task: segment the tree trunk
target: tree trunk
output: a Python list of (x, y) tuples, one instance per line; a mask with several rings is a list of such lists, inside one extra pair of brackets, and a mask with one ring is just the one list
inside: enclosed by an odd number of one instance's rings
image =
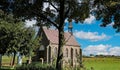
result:
[(11, 54), (10, 59), (10, 66), (12, 66), (12, 65), (13, 57), (12, 59), (13, 56)]
[(0, 69), (2, 65), (2, 54), (0, 54)]
[(82, 49), (80, 47), (80, 67), (83, 67), (82, 62)]
[(63, 52), (63, 48), (64, 36), (64, 32), (62, 28), (59, 32), (59, 40), (58, 51), (58, 55), (57, 59), (56, 68), (57, 70), (61, 70), (62, 68), (62, 64)]
[(31, 62), (31, 54), (28, 59), (29, 60), (28, 63), (29, 65)]
[(64, 14), (64, 0), (60, 0), (60, 12), (59, 10), (60, 17), (60, 21), (58, 30), (59, 32), (59, 39), (58, 52), (57, 60), (56, 65), (56, 69), (58, 70), (62, 70), (62, 65), (63, 61), (62, 60), (63, 56), (63, 52), (64, 38), (64, 19), (65, 21)]
[(12, 66), (14, 66), (15, 62), (16, 53), (14, 52), (12, 63)]
[(32, 61), (32, 50), (33, 49), (29, 48), (29, 54), (28, 58), (29, 56), (28, 61), (28, 63), (29, 65)]

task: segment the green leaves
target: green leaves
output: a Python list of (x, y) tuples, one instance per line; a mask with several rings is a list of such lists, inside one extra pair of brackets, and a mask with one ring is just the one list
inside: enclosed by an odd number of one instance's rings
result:
[[(64, 21), (67, 18), (73, 19), (77, 22), (79, 21), (83, 22), (85, 18), (89, 17), (90, 11), (90, 0), (64, 0), (64, 7), (63, 11), (64, 10), (63, 14), (60, 14), (61, 10), (60, 12), (60, 1), (58, 0), (33, 0), (33, 2), (30, 2), (30, 0), (15, 0), (12, 6), (14, 7), (12, 8), (11, 8), (15, 18), (19, 18), (23, 19), (23, 21), (27, 19), (33, 19), (33, 18), (37, 20), (38, 22), (42, 22), (37, 25), (42, 25), (42, 24), (46, 26), (50, 26), (53, 25), (57, 28), (59, 27), (60, 23), (60, 15), (63, 15), (64, 17)], [(5, 6), (3, 3), (2, 6)]]
[[(112, 22), (114, 22), (113, 28), (117, 29), (118, 32), (120, 29), (120, 20), (119, 22), (120, 16), (120, 0), (89, 0), (64, 0), (64, 13), (62, 14), (60, 14), (60, 1), (58, 0), (33, 0), (33, 2), (30, 2), (30, 0), (16, 0), (12, 3), (11, 8), (9, 8), (9, 2), (2, 0), (0, 2), (0, 9), (3, 11), (0, 11), (0, 17), (3, 18), (4, 18), (2, 14), (7, 12), (12, 13), (14, 14), (14, 18), (17, 19), (22, 19), (24, 22), (27, 19), (35, 19), (40, 23), (37, 25), (42, 25), (49, 26), (53, 25), (58, 28), (58, 27), (60, 24), (60, 15), (64, 15), (64, 21), (66, 18), (73, 19), (77, 22), (83, 22), (85, 18), (89, 17), (90, 12), (91, 13), (95, 16), (97, 20), (101, 20), (101, 18), (103, 23), (102, 26), (106, 26)], [(13, 20), (10, 18), (6, 18), (6, 20)], [(13, 10), (10, 12), (9, 11), (9, 9)]]
[[(29, 54), (30, 49), (32, 52), (34, 48), (35, 51), (34, 45), (35, 47), (37, 43), (38, 46), (39, 42), (38, 39), (36, 42), (36, 38), (34, 36), (35, 34), (35, 30), (34, 32), (33, 28), (27, 28), (25, 27), (23, 22), (19, 21), (21, 22), (14, 23), (14, 19), (13, 16), (9, 15), (7, 16), (6, 17), (6, 18), (1, 20), (0, 23), (0, 54), (6, 54), (4, 53), (10, 54), (14, 52), (15, 53), (20, 52), (20, 53), (25, 55)], [(11, 19), (7, 20), (5, 19), (9, 17), (9, 18)], [(34, 39), (32, 38), (34, 37)]]
[(94, 11), (93, 15), (94, 14), (98, 20), (102, 20), (102, 22), (103, 22), (101, 26), (105, 26), (104, 27), (113, 22), (114, 22), (113, 27), (115, 30), (116, 28), (116, 32), (120, 32), (120, 0), (95, 0), (93, 5), (95, 6), (92, 8), (96, 8), (96, 9), (92, 11)]

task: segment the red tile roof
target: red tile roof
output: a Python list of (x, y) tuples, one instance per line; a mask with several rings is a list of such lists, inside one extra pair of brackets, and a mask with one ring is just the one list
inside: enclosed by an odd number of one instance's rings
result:
[[(51, 43), (58, 44), (59, 39), (58, 38), (58, 30), (48, 29), (47, 28), (43, 28), (43, 30), (45, 33), (48, 39), (48, 41), (49, 39)], [(66, 45), (79, 46), (79, 45), (75, 39), (74, 36), (69, 33), (70, 32), (65, 32), (64, 34), (65, 38), (66, 42), (67, 40)]]

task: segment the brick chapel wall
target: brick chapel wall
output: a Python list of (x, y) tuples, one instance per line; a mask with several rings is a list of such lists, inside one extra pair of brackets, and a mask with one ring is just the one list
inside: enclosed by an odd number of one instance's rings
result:
[[(72, 64), (73, 66), (78, 65), (77, 60), (77, 55), (79, 55), (80, 49), (80, 47), (76, 46), (64, 46), (63, 51), (63, 67), (66, 63), (67, 64), (71, 65), (71, 61), (74, 63)], [(50, 45), (51, 49), (51, 61), (52, 61), (56, 58), (57, 52), (55, 50), (56, 47), (58, 52), (58, 45), (52, 44)], [(66, 49), (68, 49), (68, 56), (66, 50)], [(71, 53), (71, 49), (73, 52), (74, 53)], [(71, 56), (71, 54), (72, 54), (72, 55)], [(72, 56), (73, 56), (73, 57), (72, 58)], [(71, 60), (72, 59), (74, 60)]]

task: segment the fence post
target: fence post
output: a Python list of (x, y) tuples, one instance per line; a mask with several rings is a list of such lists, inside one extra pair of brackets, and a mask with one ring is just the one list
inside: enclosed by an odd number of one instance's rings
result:
[(42, 58), (39, 59), (42, 61), (42, 65), (44, 63), (44, 59)]

